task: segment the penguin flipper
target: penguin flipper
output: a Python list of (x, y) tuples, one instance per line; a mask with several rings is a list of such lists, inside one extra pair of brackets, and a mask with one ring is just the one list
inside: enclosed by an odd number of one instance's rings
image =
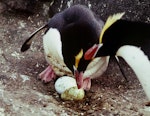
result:
[(148, 58), (141, 49), (135, 46), (127, 45), (120, 47), (118, 50), (116, 55), (122, 57), (129, 65), (135, 73), (141, 84), (149, 100), (150, 100), (150, 62)]
[(43, 26), (38, 29), (32, 33), (29, 37), (24, 43), (21, 48), (21, 52), (24, 52), (29, 49), (31, 45), (33, 40), (33, 36), (35, 35), (41, 30), (47, 27), (47, 24)]

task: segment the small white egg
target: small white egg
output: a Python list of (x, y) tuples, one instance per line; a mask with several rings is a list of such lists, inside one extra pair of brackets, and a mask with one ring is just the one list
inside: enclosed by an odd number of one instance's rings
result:
[(61, 94), (68, 89), (72, 87), (73, 87), (77, 86), (76, 81), (74, 78), (68, 76), (65, 76), (58, 78), (56, 82), (55, 83), (55, 90), (60, 94)]

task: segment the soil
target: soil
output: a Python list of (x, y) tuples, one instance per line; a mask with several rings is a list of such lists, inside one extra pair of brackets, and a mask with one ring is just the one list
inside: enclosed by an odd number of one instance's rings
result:
[[(65, 116), (74, 115), (85, 116), (89, 115), (94, 116), (150, 116), (150, 107), (145, 105), (148, 101), (148, 100), (138, 80), (133, 72), (129, 66), (121, 59), (121, 66), (123, 66), (124, 71), (126, 74), (128, 82), (124, 79), (117, 65), (114, 61), (114, 59), (111, 59), (107, 70), (102, 76), (96, 79), (92, 80), (92, 86), (91, 90), (86, 92), (85, 98), (81, 101), (65, 101), (61, 100), (59, 94), (55, 91), (54, 86), (54, 81), (49, 82), (51, 83), (45, 84), (37, 79), (39, 73), (45, 69), (48, 65), (44, 58), (42, 42), (42, 36), (44, 33), (44, 31), (41, 32), (34, 37), (35, 39), (31, 47), (27, 52), (21, 53), (20, 49), (23, 43), (29, 35), (39, 27), (46, 23), (49, 18), (43, 14), (43, 9), (41, 10), (37, 10), (35, 14), (29, 16), (25, 14), (21, 13), (22, 14), (9, 11), (2, 12), (0, 16), (0, 67), (1, 71), (0, 76), (0, 116), (56, 116)], [(135, 12), (132, 11), (131, 15), (126, 15), (126, 18), (133, 16), (133, 20), (135, 19), (139, 20), (144, 21), (149, 23), (150, 15), (146, 15), (145, 18), (141, 17), (141, 13), (137, 14), (138, 19), (134, 17)], [(105, 20), (109, 12), (105, 13), (104, 11), (105, 5), (103, 9), (97, 11), (102, 12), (101, 17)], [(114, 11), (110, 8), (110, 14)], [(147, 5), (145, 1), (142, 5)], [(149, 8), (145, 14), (149, 12)], [(149, 0), (146, 1), (149, 3)], [(1, 9), (1, 3), (0, 6)]]

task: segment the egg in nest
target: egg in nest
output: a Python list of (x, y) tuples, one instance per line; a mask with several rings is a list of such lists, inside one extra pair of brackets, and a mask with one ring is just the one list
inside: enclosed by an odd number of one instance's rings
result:
[(68, 76), (65, 76), (58, 78), (56, 82), (55, 83), (55, 88), (58, 93), (61, 94), (61, 99), (66, 100), (81, 100), (83, 99), (85, 94), (83, 89), (78, 89), (77, 87), (76, 80), (73, 78)]

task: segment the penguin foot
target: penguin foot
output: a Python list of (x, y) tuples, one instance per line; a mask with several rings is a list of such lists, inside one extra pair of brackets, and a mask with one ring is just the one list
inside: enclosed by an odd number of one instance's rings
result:
[(44, 83), (48, 83), (49, 82), (53, 79), (56, 78), (56, 75), (51, 66), (48, 66), (45, 70), (40, 73), (38, 79), (41, 79)]
[(91, 78), (89, 77), (84, 79), (83, 78), (83, 83), (82, 88), (85, 90), (90, 90), (91, 86)]

